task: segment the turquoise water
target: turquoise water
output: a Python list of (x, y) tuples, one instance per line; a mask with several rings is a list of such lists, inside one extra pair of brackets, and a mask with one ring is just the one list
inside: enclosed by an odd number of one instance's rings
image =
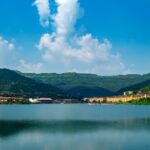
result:
[(79, 104), (77, 105), (0, 105), (0, 150), (65, 150), (141, 150), (150, 149), (150, 106), (121, 105), (93, 105)]

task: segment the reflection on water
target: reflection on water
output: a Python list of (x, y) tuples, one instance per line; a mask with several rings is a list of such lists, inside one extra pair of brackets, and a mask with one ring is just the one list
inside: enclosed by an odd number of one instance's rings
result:
[[(150, 149), (150, 107), (118, 106), (111, 105), (109, 106), (99, 106), (75, 105), (57, 105), (43, 106), (38, 105), (38, 107), (36, 106), (27, 107), (21, 106), (13, 106), (10, 111), (11, 106), (4, 106), (0, 107), (0, 150), (10, 150), (14, 149), (21, 150), (34, 150), (32, 149), (41, 150), (141, 150)], [(55, 117), (53, 116), (55, 113)]]
[(8, 121), (2, 120), (0, 120), (0, 137), (3, 138), (7, 137), (12, 136), (15, 134), (19, 134), (22, 132), (33, 132), (33, 131), (49, 133), (62, 133), (66, 134), (83, 133), (89, 132), (88, 133), (92, 132), (96, 132), (100, 130), (123, 130), (132, 131), (145, 130), (149, 132), (150, 130), (150, 118), (145, 118), (143, 119), (132, 119), (128, 120), (110, 121), (80, 121), (76, 120), (72, 121), (50, 121), (52, 122), (46, 121), (12, 121), (6, 120)]

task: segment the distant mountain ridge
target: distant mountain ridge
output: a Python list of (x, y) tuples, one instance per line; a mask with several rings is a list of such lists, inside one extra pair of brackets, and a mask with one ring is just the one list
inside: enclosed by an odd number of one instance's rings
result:
[(135, 74), (124, 75), (112, 76), (101, 76), (93, 74), (70, 73), (56, 74), (58, 73), (43, 73), (39, 74), (31, 73), (25, 73), (24, 76), (31, 78), (39, 82), (50, 84), (59, 88), (70, 94), (77, 96), (89, 97), (98, 96), (107, 96), (119, 94), (124, 90), (128, 90), (127, 86), (128, 87), (133, 86), (140, 83), (145, 82), (148, 80), (150, 80), (150, 74), (141, 75)]
[(33, 97), (46, 97), (59, 98), (82, 97), (91, 97), (110, 96), (122, 94), (124, 91), (145, 89), (144, 90), (150, 89), (150, 74), (140, 75), (134, 74), (129, 75), (107, 76), (101, 76), (93, 74), (89, 74), (69, 73), (58, 74), (54, 73), (44, 73), (40, 74), (30, 73), (22, 73), (17, 71), (13, 71), (8, 69), (0, 69), (0, 95), (10, 95), (14, 96)]
[(7, 69), (0, 69), (0, 95), (3, 96), (13, 96), (30, 97), (37, 97), (48, 96), (54, 98), (59, 98), (67, 96), (60, 90), (60, 89), (49, 84), (40, 83), (35, 81), (35, 80), (25, 77), (19, 74), (14, 71)]

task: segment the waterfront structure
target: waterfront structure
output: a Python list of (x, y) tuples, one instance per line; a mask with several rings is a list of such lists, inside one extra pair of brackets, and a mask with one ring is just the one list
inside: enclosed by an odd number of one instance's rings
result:
[(38, 98), (38, 102), (41, 103), (52, 103), (52, 99), (50, 98)]
[(37, 98), (35, 99), (29, 98), (29, 102), (34, 103), (52, 103), (53, 99), (49, 98)]
[(150, 98), (150, 94), (138, 94), (134, 95), (126, 95), (120, 96), (106, 97), (99, 97), (89, 98), (88, 101), (90, 103), (123, 103), (135, 100), (139, 100), (145, 98)]
[(38, 99), (35, 99), (29, 98), (29, 102), (32, 103), (38, 103)]
[(0, 96), (0, 103), (15, 102), (18, 100), (18, 98), (14, 97), (6, 97)]
[(132, 91), (127, 91), (122, 94), (125, 96), (133, 95), (134, 92)]

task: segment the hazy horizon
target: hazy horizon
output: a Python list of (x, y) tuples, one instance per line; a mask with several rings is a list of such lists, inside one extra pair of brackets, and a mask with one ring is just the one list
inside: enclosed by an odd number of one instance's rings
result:
[(112, 76), (119, 76), (134, 75), (138, 75), (143, 76), (141, 75), (146, 75), (150, 74), (150, 72), (142, 74), (138, 73), (140, 74), (136, 73), (123, 74), (109, 75), (104, 75), (93, 73), (89, 73), (75, 72), (37, 72), (39, 73), (33, 72), (27, 72), (18, 70), (14, 70), (9, 68), (0, 68), (1, 69), (5, 69), (9, 70), (23, 73), (25, 73), (29, 74), (27, 73), (31, 74), (29, 73), (33, 74), (31, 73), (36, 74), (61, 74), (59, 75), (64, 74), (84, 74), (95, 75), (100, 76), (104, 77), (102, 76), (106, 77), (109, 76), (107, 77)]

